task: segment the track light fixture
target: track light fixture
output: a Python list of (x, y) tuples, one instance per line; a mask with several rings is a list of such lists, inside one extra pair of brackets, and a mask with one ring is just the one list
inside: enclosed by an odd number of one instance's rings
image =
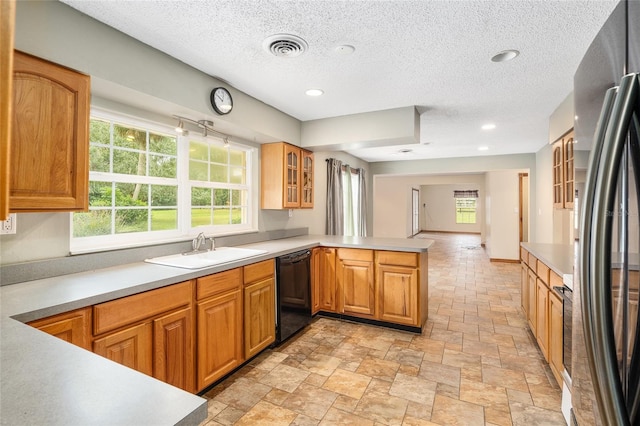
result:
[(226, 148), (229, 144), (229, 136), (214, 129), (214, 122), (210, 120), (194, 120), (180, 116), (174, 115), (172, 116), (178, 120), (178, 125), (175, 129), (179, 134), (186, 135), (189, 133), (184, 127), (184, 122), (188, 122), (193, 124), (201, 128), (203, 137), (207, 137), (211, 133), (218, 135), (223, 138), (224, 143)]

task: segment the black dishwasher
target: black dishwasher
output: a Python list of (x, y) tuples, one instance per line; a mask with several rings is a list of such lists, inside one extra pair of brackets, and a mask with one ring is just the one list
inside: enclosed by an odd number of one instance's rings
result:
[(311, 310), (310, 265), (311, 250), (303, 250), (276, 258), (277, 286), (276, 309), (276, 344), (283, 342), (310, 323), (312, 317)]

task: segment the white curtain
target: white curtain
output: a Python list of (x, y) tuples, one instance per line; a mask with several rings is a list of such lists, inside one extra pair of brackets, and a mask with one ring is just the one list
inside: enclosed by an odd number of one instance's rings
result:
[(327, 235), (362, 236), (366, 236), (367, 221), (366, 206), (366, 178), (364, 169), (353, 169), (348, 165), (342, 165), (341, 161), (334, 159), (327, 159), (327, 212), (326, 231)]

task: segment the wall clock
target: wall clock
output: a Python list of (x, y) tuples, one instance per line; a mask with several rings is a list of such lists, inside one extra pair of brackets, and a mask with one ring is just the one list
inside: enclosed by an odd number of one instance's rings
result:
[(216, 113), (223, 115), (230, 113), (233, 108), (233, 101), (231, 96), (228, 90), (222, 87), (217, 87), (212, 90), (210, 97), (211, 104)]

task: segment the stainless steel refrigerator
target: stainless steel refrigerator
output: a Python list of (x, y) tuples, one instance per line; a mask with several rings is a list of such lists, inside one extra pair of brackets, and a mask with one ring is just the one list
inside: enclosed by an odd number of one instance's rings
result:
[(575, 75), (574, 84), (576, 149), (590, 148), (589, 162), (582, 207), (582, 218), (576, 268), (574, 274), (572, 353), (571, 367), (573, 419), (580, 425), (640, 425), (640, 335), (638, 301), (640, 278), (640, 221), (638, 215), (640, 199), (640, 75), (640, 0), (626, 0), (618, 4), (588, 50)]

